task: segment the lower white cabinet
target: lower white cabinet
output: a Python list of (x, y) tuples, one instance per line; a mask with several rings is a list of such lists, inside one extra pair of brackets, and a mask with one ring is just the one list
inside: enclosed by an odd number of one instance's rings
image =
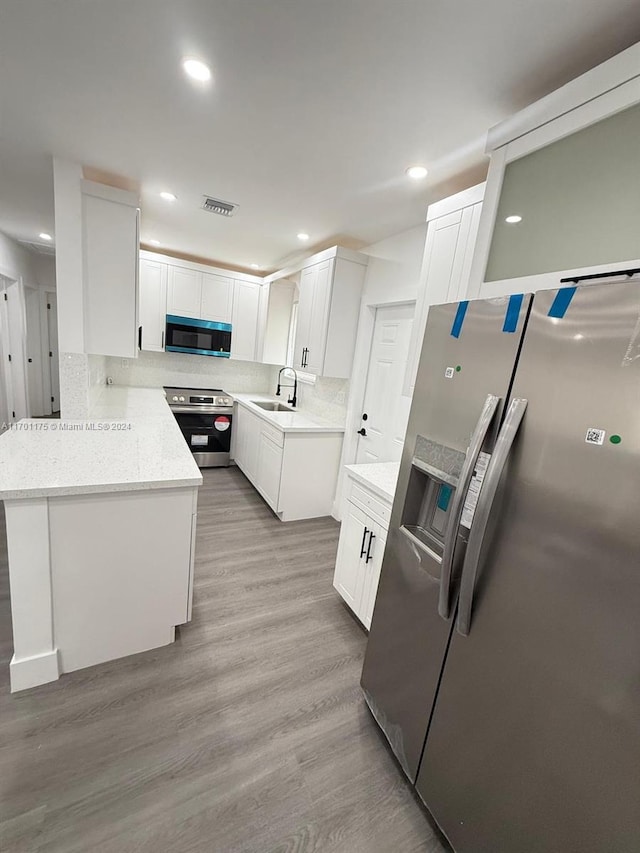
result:
[(308, 429), (294, 432), (279, 428), (276, 423), (258, 414), (245, 404), (237, 402), (233, 422), (235, 437), (233, 444), (234, 461), (281, 520), (287, 521), (326, 516), (331, 514), (336, 489), (343, 438), (343, 430), (332, 431)]
[(348, 499), (343, 516), (333, 584), (336, 590), (366, 628), (370, 629), (386, 541), (391, 505), (349, 478)]

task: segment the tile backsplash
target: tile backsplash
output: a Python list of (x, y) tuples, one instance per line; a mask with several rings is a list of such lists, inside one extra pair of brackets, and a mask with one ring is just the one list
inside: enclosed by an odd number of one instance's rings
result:
[(267, 393), (276, 389), (271, 380), (273, 370), (272, 366), (251, 362), (180, 353), (152, 352), (140, 352), (137, 359), (123, 359), (115, 357), (105, 357), (105, 376), (111, 377), (114, 384), (141, 387), (160, 387), (173, 385), (180, 387), (221, 388), (229, 392), (248, 392), (252, 391)]

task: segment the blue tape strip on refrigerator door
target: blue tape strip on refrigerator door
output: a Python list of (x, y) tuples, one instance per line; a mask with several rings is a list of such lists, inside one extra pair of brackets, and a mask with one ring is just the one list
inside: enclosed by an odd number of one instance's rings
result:
[(454, 337), (459, 338), (469, 302), (465, 300), (460, 302), (459, 303), (450, 334)]
[(571, 302), (577, 287), (573, 286), (559, 289), (549, 310), (548, 315), (549, 317), (561, 319), (563, 318)]
[(516, 333), (520, 312), (525, 294), (514, 294), (510, 296), (505, 317), (502, 332)]

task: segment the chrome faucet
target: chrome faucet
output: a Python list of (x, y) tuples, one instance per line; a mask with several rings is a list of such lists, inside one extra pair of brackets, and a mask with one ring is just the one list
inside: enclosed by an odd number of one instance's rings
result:
[[(293, 397), (288, 399), (288, 403), (294, 407), (296, 407), (297, 399), (297, 372), (291, 367), (285, 367), (281, 368), (278, 375), (278, 381), (276, 393), (276, 396), (280, 396), (281, 391), (281, 387), (288, 387), (293, 388)], [(294, 385), (282, 385), (280, 379), (281, 375), (285, 370), (289, 370), (293, 372), (294, 376)]]

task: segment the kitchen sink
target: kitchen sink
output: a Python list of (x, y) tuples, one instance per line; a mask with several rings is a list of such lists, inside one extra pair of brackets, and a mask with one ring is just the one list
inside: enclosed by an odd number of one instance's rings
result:
[(292, 407), (275, 402), (265, 401), (255, 401), (255, 400), (250, 402), (266, 411), (283, 412), (292, 412), (296, 411)]

